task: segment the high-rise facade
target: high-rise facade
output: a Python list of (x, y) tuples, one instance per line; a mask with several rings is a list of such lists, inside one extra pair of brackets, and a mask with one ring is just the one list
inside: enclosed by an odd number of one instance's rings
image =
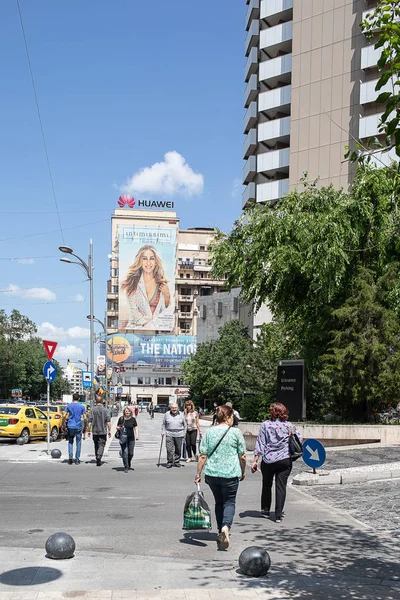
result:
[[(344, 159), (345, 146), (353, 146), (356, 139), (365, 140), (378, 134), (378, 126), (383, 107), (375, 102), (379, 93), (374, 90), (379, 77), (377, 64), (380, 54), (361, 32), (360, 23), (366, 13), (376, 5), (376, 0), (247, 0), (245, 54), (245, 129), (243, 182), (246, 186), (242, 200), (243, 207), (253, 203), (273, 204), (298, 185), (303, 173), (307, 172), (310, 180), (319, 179), (319, 184), (347, 188), (354, 175), (355, 166)], [(387, 163), (395, 154), (376, 157)]]

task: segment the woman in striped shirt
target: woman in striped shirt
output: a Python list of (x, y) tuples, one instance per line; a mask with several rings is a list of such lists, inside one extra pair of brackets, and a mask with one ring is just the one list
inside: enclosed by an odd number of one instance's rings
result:
[(289, 451), (289, 438), (291, 433), (296, 433), (301, 442), (301, 437), (295, 426), (287, 420), (289, 415), (287, 407), (280, 403), (274, 403), (269, 407), (270, 418), (262, 423), (260, 429), (256, 445), (252, 467), (252, 472), (257, 471), (259, 457), (261, 456), (262, 489), (261, 502), (261, 516), (269, 518), (270, 514), (272, 482), (275, 476), (276, 497), (275, 506), (275, 519), (277, 523), (281, 523), (286, 494), (287, 481), (292, 469), (292, 462)]

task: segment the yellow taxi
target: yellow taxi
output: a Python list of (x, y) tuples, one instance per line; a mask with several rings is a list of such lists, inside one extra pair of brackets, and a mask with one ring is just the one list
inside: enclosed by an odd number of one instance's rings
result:
[[(64, 404), (59, 404), (55, 405), (49, 405), (49, 407), (50, 417), (54, 417), (55, 421), (58, 421), (57, 425), (60, 430), (61, 428), (64, 411), (65, 413), (66, 405)], [(36, 407), (37, 408), (47, 415), (47, 408), (48, 408), (46, 404), (37, 404)]]
[[(26, 444), (32, 438), (47, 438), (47, 417), (38, 407), (9, 405), (0, 405), (0, 439), (5, 437), (17, 439), (19, 437), (25, 438)], [(50, 436), (53, 441), (57, 440), (61, 426), (51, 412), (50, 417)]]

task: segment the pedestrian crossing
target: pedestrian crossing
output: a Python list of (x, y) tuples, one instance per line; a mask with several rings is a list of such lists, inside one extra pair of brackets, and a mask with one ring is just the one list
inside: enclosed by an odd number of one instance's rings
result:
[[(153, 419), (146, 413), (139, 413), (137, 420), (138, 424), (139, 438), (135, 443), (134, 460), (147, 459), (158, 459), (161, 441), (161, 427), (163, 416), (162, 414), (155, 414)], [(109, 458), (119, 458), (120, 446), (119, 440), (114, 438), (111, 442), (108, 451)]]

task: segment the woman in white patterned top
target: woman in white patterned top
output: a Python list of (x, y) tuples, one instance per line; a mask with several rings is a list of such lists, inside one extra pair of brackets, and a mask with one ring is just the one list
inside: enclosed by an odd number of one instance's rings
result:
[(184, 417), (186, 421), (187, 426), (186, 439), (186, 446), (188, 457), (186, 462), (192, 462), (192, 452), (195, 459), (197, 460), (197, 450), (196, 446), (197, 442), (197, 433), (201, 438), (201, 433), (198, 413), (195, 409), (193, 402), (189, 400), (185, 402), (184, 409)]

